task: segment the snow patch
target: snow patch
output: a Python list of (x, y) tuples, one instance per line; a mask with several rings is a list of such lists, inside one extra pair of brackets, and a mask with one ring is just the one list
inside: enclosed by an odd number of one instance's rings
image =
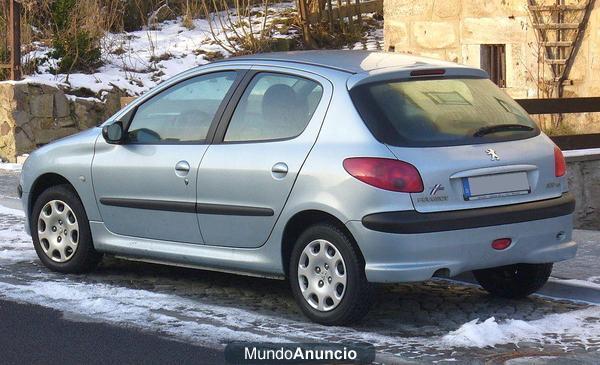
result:
[(14, 163), (2, 162), (0, 160), (0, 170), (10, 171), (19, 172), (22, 170), (22, 164), (18, 163)]
[[(482, 322), (478, 319), (465, 323), (458, 329), (442, 337), (443, 344), (450, 347), (476, 347), (481, 348), (503, 344), (525, 342), (537, 342), (547, 344), (562, 344), (564, 339), (577, 340), (585, 344), (589, 343), (589, 339), (597, 339), (600, 335), (600, 306), (593, 306), (588, 308), (559, 314), (552, 314), (538, 320), (528, 321), (510, 319), (499, 324), (493, 316)], [(547, 336), (551, 333), (557, 336)]]
[(9, 208), (2, 205), (0, 205), (0, 214), (11, 215), (19, 217), (25, 217), (25, 215), (23, 211), (18, 209)]

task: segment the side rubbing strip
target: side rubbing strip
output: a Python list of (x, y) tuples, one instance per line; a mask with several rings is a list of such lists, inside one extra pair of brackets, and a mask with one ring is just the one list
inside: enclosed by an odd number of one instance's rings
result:
[(251, 216), (274, 216), (274, 211), (269, 208), (230, 205), (194, 203), (188, 202), (161, 201), (155, 200), (134, 199), (118, 198), (100, 198), (100, 203), (104, 205), (140, 209), (168, 211), (190, 213), (224, 215)]
[(196, 207), (196, 212), (200, 214), (230, 215), (245, 216), (273, 216), (274, 212), (272, 209), (259, 207), (240, 206), (198, 203)]
[(196, 204), (191, 202), (179, 202), (169, 201), (149, 200), (137, 199), (115, 198), (100, 198), (100, 203), (104, 205), (139, 209), (156, 210), (179, 212), (194, 213)]

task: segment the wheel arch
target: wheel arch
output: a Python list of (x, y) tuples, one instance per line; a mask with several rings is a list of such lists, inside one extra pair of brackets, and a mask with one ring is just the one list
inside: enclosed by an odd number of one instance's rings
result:
[(54, 186), (63, 185), (69, 185), (76, 195), (81, 202), (81, 198), (75, 187), (68, 179), (61, 175), (56, 173), (44, 173), (36, 178), (36, 179), (32, 185), (29, 195), (29, 199), (27, 209), (27, 215), (31, 218), (33, 207), (38, 197), (46, 190)]
[(352, 243), (356, 248), (364, 265), (365, 261), (359, 246), (357, 245), (356, 240), (350, 231), (343, 222), (333, 215), (321, 210), (312, 209), (298, 212), (291, 217), (286, 224), (282, 235), (281, 250), (281, 256), (284, 274), (287, 278), (289, 271), (290, 257), (294, 245), (298, 238), (307, 227), (319, 223), (328, 223), (332, 224), (344, 232), (350, 239)]

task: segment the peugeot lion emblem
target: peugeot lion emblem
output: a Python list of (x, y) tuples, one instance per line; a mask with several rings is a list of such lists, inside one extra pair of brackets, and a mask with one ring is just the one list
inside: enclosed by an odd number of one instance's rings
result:
[(492, 161), (499, 161), (500, 159), (500, 158), (496, 152), (495, 150), (490, 148), (486, 150), (486, 154), (489, 155)]

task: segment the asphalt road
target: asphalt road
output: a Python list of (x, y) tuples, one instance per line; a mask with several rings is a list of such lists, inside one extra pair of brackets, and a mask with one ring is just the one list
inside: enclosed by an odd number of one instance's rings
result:
[(163, 338), (159, 336), (133, 329), (99, 323), (65, 320), (61, 312), (39, 306), (0, 300), (0, 363), (5, 364), (159, 364), (220, 364), (225, 362), (223, 352)]

